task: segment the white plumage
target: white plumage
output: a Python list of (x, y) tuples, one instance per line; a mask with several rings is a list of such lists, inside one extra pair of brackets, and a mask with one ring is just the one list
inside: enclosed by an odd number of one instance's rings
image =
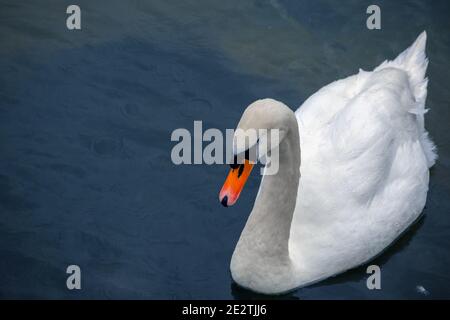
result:
[[(429, 169), (436, 160), (435, 148), (424, 128), (425, 103), (427, 92), (427, 80), (425, 76), (428, 61), (425, 55), (426, 34), (424, 31), (411, 46), (392, 61), (386, 61), (370, 72), (360, 70), (358, 74), (334, 82), (322, 88), (305, 101), (295, 113), (301, 145), (294, 152), (301, 153), (300, 176), (298, 180), (298, 191), (296, 183), (276, 181), (268, 176), (264, 177), (252, 212), (233, 255), (231, 269), (233, 279), (243, 286), (262, 293), (280, 293), (321, 280), (362, 264), (379, 254), (386, 248), (419, 217), (425, 205), (429, 180)], [(266, 98), (252, 104), (267, 106), (267, 117), (279, 119), (273, 115), (281, 111), (280, 103)], [(291, 152), (294, 138), (284, 147), (280, 144), (280, 166), (284, 163), (282, 158)], [(261, 116), (250, 109), (245, 116), (251, 116), (253, 127), (258, 128)], [(279, 219), (269, 219), (265, 208), (280, 208)], [(285, 206), (288, 201), (295, 201), (295, 209), (289, 213)], [(292, 173), (280, 170), (280, 176), (292, 177)], [(292, 198), (280, 196), (294, 192)], [(269, 214), (278, 214), (275, 209)]]

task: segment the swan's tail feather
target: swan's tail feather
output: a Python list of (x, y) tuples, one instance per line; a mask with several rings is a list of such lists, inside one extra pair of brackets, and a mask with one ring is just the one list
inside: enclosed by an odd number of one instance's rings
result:
[(428, 64), (428, 60), (425, 51), (427, 36), (426, 32), (424, 30), (411, 46), (404, 51), (393, 60), (384, 62), (373, 71), (377, 71), (385, 68), (394, 67), (405, 71), (408, 75), (411, 88), (416, 103), (411, 108), (409, 112), (416, 114), (419, 127), (422, 131), (421, 142), (429, 167), (433, 166), (437, 158), (436, 147), (429, 137), (424, 125), (424, 114), (428, 111), (425, 107), (425, 103), (427, 95), (427, 88), (428, 80), (426, 77), (426, 72)]
[(421, 140), (421, 144), (426, 156), (427, 162), (429, 168), (433, 166), (434, 165), (436, 161), (438, 156), (437, 154), (437, 150), (436, 146), (430, 138), (427, 131), (425, 129), (422, 133)]
[[(401, 69), (407, 72), (408, 74), (412, 90), (415, 98), (417, 102), (424, 104), (427, 93), (427, 79), (425, 76), (428, 64), (428, 60), (425, 51), (427, 35), (425, 31), (423, 31), (412, 45), (404, 51), (393, 60), (384, 62), (373, 71), (377, 71), (389, 67), (393, 67)], [(422, 113), (426, 113), (424, 109)]]

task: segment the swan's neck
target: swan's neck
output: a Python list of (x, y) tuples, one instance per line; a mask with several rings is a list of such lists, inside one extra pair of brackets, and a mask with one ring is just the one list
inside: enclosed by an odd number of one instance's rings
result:
[(238, 277), (241, 284), (243, 278), (251, 281), (257, 277), (264, 277), (278, 275), (285, 279), (273, 279), (274, 282), (288, 281), (292, 270), (291, 261), (289, 255), (289, 241), (290, 229), (295, 206), (300, 175), (299, 171), (300, 163), (299, 133), (295, 116), (286, 136), (279, 146), (279, 169), (277, 175), (264, 175), (254, 206), (234, 252), (231, 263), (231, 270), (235, 281)]

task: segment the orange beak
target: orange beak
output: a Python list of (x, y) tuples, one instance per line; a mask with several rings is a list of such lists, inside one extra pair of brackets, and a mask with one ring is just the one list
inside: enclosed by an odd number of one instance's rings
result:
[(219, 200), (225, 207), (232, 206), (237, 200), (249, 176), (252, 169), (253, 169), (254, 163), (252, 163), (248, 160), (246, 158), (243, 164), (239, 164), (234, 166), (229, 173), (223, 186), (219, 194)]

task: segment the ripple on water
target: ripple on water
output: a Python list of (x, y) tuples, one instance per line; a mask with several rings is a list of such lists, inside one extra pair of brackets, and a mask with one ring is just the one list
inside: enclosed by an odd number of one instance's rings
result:
[(423, 285), (417, 285), (416, 288), (416, 292), (421, 294), (427, 296), (429, 295), (429, 291), (422, 286)]
[(121, 154), (123, 149), (123, 143), (121, 139), (114, 138), (108, 137), (98, 137), (93, 140), (91, 147), (91, 149), (96, 155), (104, 157), (113, 157), (117, 156)]
[(209, 100), (202, 98), (192, 98), (180, 109), (180, 113), (184, 116), (197, 119), (202, 119), (208, 117), (213, 109), (213, 105), (212, 104)]
[(120, 109), (121, 112), (123, 116), (127, 118), (131, 118), (135, 119), (135, 118), (139, 117), (140, 113), (140, 106), (134, 103), (128, 103), (126, 104), (121, 106)]

